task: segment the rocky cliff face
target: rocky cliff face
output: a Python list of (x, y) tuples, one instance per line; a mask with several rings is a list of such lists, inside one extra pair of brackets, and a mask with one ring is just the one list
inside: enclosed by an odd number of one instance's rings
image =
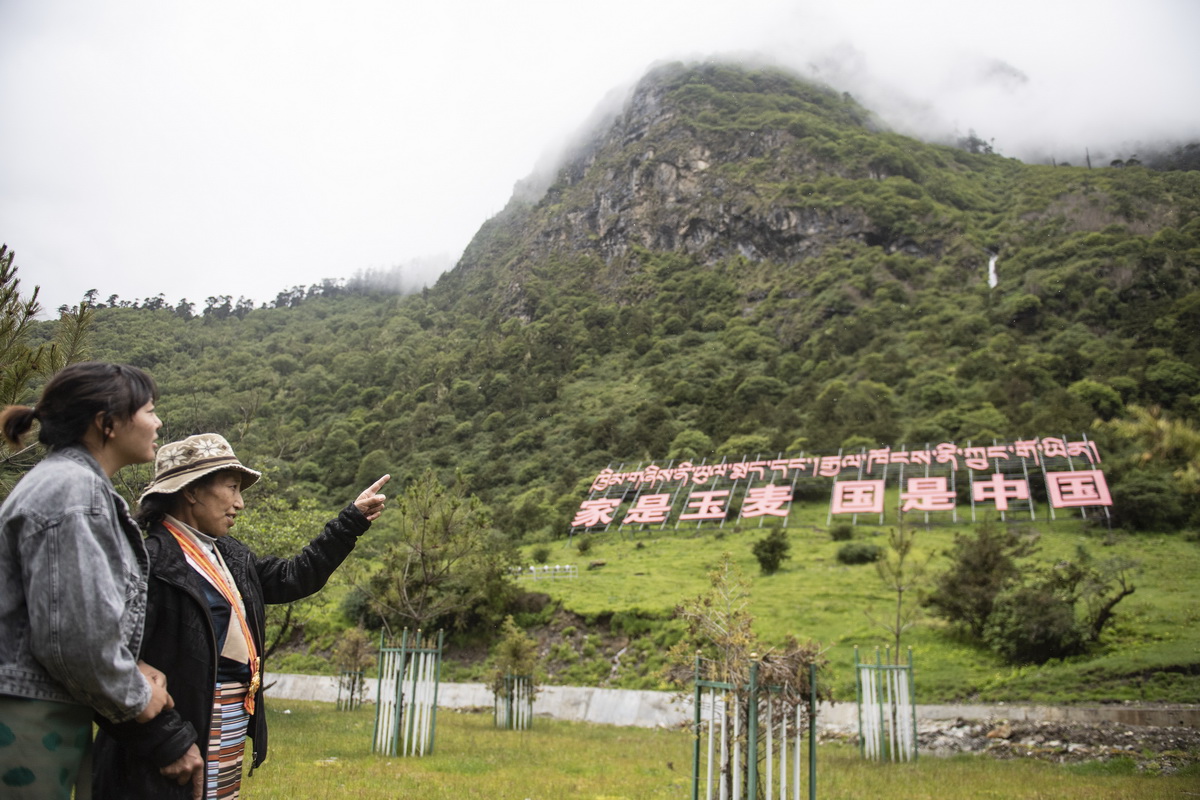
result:
[(544, 202), (567, 206), (559, 216), (547, 220), (540, 240), (549, 246), (596, 252), (608, 261), (628, 256), (634, 248), (685, 253), (707, 264), (737, 255), (752, 260), (790, 261), (810, 255), (827, 237), (868, 239), (872, 231), (864, 214), (848, 209), (825, 210), (793, 208), (765, 195), (759, 185), (818, 174), (826, 166), (796, 147), (796, 138), (787, 131), (769, 128), (734, 132), (697, 127), (689, 121), (698, 108), (680, 108), (681, 101), (673, 96), (674, 86), (653, 74), (638, 87), (624, 112), (606, 132), (562, 170), (559, 183), (551, 188)]
[(757, 86), (748, 81), (737, 89), (764, 108), (760, 125), (744, 119), (728, 125), (729, 118), (747, 112), (721, 107), (725, 100), (701, 81), (691, 81), (695, 70), (676, 65), (651, 72), (636, 88), (621, 113), (610, 120), (568, 159), (544, 194), (534, 202), (519, 190), (507, 210), (484, 226), (459, 264), (459, 273), (502, 269), (514, 272), (506, 293), (510, 303), (517, 298), (522, 273), (548, 258), (596, 257), (605, 267), (596, 272), (610, 282), (637, 268), (641, 253), (651, 251), (683, 254), (706, 266), (736, 257), (784, 264), (804, 260), (832, 244), (848, 240), (891, 247), (911, 247), (911, 243), (890, 241), (862, 209), (809, 203), (795, 193), (796, 183), (846, 172), (835, 159), (814, 150), (804, 130), (783, 126), (783, 115), (771, 114), (770, 90), (784, 88), (784, 100), (796, 108), (810, 107), (815, 125), (832, 112), (865, 134), (867, 113), (829, 91), (777, 76), (777, 86)]

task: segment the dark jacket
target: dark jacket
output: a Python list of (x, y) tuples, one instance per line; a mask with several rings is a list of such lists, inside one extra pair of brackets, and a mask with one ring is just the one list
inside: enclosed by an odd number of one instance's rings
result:
[[(97, 719), (101, 729), (94, 747), (93, 790), (97, 800), (112, 798), (190, 798), (190, 786), (181, 787), (164, 779), (158, 770), (181, 757), (193, 742), (198, 745), (202, 757), (206, 757), (218, 655), (209, 606), (200, 576), (185, 562), (184, 554), (168, 530), (160, 524), (152, 527), (146, 540), (150, 571), (144, 645), (139, 657), (165, 673), (175, 706), (147, 723), (130, 722), (116, 725)], [(231, 536), (217, 538), (217, 545), (242, 595), (258, 653), (264, 650), (265, 603), (289, 603), (316, 593), (354, 548), (356, 539), (370, 527), (368, 520), (351, 504), (296, 556), (290, 559), (257, 557), (243, 544)], [(267, 755), (267, 732), (261, 687), (248, 731), (253, 741), (252, 764), (257, 767)]]

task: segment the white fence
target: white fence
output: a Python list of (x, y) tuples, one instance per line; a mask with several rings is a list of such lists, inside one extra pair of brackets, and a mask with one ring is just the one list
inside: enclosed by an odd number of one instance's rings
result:
[(910, 648), (907, 665), (892, 665), (880, 662), (877, 650), (875, 664), (859, 663), (857, 649), (855, 655), (859, 708), (860, 748), (865, 757), (879, 761), (908, 761), (917, 759), (917, 725), (913, 689), (912, 654)]
[(391, 755), (425, 755), (433, 752), (443, 633), (438, 633), (436, 645), (425, 641), (420, 632), (410, 638), (406, 630), (398, 646), (387, 644), (381, 636), (379, 652), (379, 672), (375, 729), (371, 751)]
[(541, 580), (566, 579), (578, 578), (578, 565), (532, 565), (528, 567), (513, 568), (510, 573), (515, 577), (521, 579)]
[(494, 703), (494, 719), (497, 727), (513, 730), (528, 730), (531, 726), (535, 693), (532, 677), (527, 675), (505, 675), (503, 690), (495, 694)]
[[(761, 797), (782, 800), (800, 800), (806, 793), (809, 798), (816, 798), (815, 749), (815, 719), (808, 717), (805, 701), (794, 698), (786, 702), (777, 688), (757, 683), (758, 662), (751, 663), (749, 685), (740, 685), (719, 681), (702, 680), (698, 657), (694, 694), (695, 716), (691, 799), (699, 800), (757, 800)], [(807, 781), (801, 780), (802, 746), (806, 722), (809, 726), (809, 764), (806, 771)], [(816, 680), (814, 667), (810, 672), (810, 681)], [(815, 697), (809, 702), (815, 708)]]

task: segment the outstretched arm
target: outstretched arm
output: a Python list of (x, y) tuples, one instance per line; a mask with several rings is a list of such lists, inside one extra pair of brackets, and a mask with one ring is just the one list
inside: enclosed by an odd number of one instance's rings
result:
[(322, 533), (312, 540), (294, 557), (287, 559), (272, 557), (255, 558), (254, 565), (262, 588), (263, 598), (266, 603), (289, 603), (313, 594), (324, 586), (329, 577), (351, 552), (358, 536), (362, 535), (383, 511), (386, 497), (378, 491), (390, 479), (390, 475), (384, 475), (363, 491), (353, 503), (347, 505), (337, 517), (327, 523)]

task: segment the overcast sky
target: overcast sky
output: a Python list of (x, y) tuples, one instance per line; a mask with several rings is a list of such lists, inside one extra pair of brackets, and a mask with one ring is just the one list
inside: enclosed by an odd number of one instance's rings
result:
[(956, 0), (518, 0), (343, 0), (177, 0), (0, 0), (0, 240), (16, 252), (23, 290), (40, 284), (44, 308), (76, 303), (88, 288), (134, 300), (162, 293), (170, 303), (226, 294), (268, 302), (282, 289), (399, 265), (453, 263), (482, 223), (505, 205), (515, 184), (560, 147), (608, 96), (660, 61), (756, 56), (794, 67), (851, 92), (900, 131), (949, 138), (973, 128), (1006, 155), (1082, 162), (1084, 146), (1104, 158), (1127, 157), (1152, 140), (1200, 140), (1200, 3), (1193, 0), (1009, 0), (985, 4)]

